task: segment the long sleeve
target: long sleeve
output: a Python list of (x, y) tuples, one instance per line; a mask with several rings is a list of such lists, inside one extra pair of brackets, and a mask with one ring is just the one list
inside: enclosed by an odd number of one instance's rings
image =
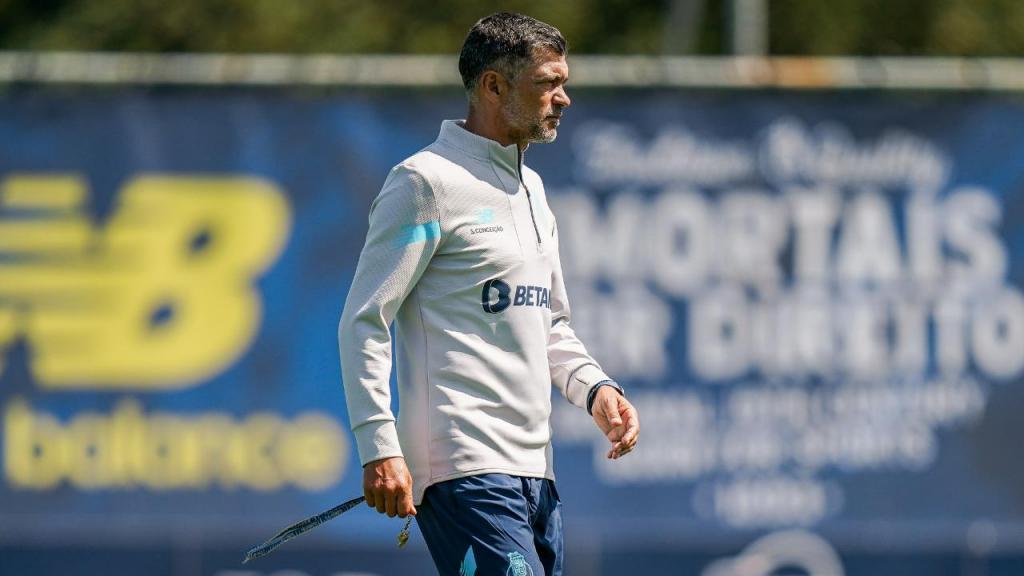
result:
[(572, 404), (585, 408), (588, 393), (593, 386), (602, 381), (610, 379), (595, 360), (590, 356), (570, 325), (570, 311), (558, 251), (558, 238), (557, 225), (553, 225), (553, 232), (555, 255), (555, 264), (552, 271), (551, 298), (551, 317), (552, 325), (548, 341), (548, 358), (551, 378), (552, 382)]
[(441, 243), (440, 215), (430, 183), (419, 173), (402, 164), (392, 170), (370, 209), (368, 231), (339, 325), (338, 332), (343, 382), (350, 425), (355, 436), (361, 464), (383, 458), (403, 455), (398, 439), (394, 415), (390, 409), (391, 397), (389, 383), (392, 364), (390, 326), (400, 306), (413, 289)]

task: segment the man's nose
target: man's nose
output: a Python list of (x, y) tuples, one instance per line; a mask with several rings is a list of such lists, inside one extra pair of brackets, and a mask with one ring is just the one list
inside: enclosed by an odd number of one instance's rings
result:
[(571, 101), (566, 92), (564, 87), (560, 86), (554, 97), (554, 103), (563, 108), (569, 107), (571, 105)]

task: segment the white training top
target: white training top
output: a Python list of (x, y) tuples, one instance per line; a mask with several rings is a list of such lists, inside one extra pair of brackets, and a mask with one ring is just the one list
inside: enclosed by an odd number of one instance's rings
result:
[[(608, 377), (589, 355), (569, 324), (569, 308), (562, 276), (555, 219), (548, 206), (540, 176), (525, 166), (515, 144), (506, 147), (465, 130), (461, 121), (443, 121), (437, 141), (393, 168), (370, 209), (368, 232), (339, 326), (339, 341), (347, 408), (362, 464), (386, 457), (404, 456), (412, 476), (415, 503), (420, 504), (425, 489), (433, 483), (463, 476), (492, 472), (553, 479), (550, 418), (552, 383), (575, 406), (584, 407), (591, 387)], [(388, 326), (396, 319), (399, 408), (397, 427), (390, 406), (391, 337)]]

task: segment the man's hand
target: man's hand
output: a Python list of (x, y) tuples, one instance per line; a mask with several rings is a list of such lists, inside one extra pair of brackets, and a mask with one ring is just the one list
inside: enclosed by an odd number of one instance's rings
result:
[(412, 480), (403, 457), (392, 457), (369, 462), (363, 468), (363, 485), (366, 502), (370, 507), (375, 507), (379, 513), (385, 513), (390, 517), (398, 516), (404, 518), (410, 514), (415, 516), (417, 512), (413, 504), (412, 491)]
[(639, 420), (637, 412), (630, 402), (611, 386), (602, 386), (596, 393), (592, 408), (593, 419), (612, 444), (612, 447), (607, 456), (610, 459), (616, 459), (630, 452), (636, 445), (639, 434)]

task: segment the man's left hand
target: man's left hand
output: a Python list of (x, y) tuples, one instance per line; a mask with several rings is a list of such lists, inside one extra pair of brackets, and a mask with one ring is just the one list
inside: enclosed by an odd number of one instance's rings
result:
[(596, 393), (592, 408), (593, 419), (611, 443), (612, 447), (607, 456), (610, 459), (616, 459), (630, 452), (636, 445), (640, 431), (639, 420), (637, 412), (630, 402), (611, 386), (602, 386)]

